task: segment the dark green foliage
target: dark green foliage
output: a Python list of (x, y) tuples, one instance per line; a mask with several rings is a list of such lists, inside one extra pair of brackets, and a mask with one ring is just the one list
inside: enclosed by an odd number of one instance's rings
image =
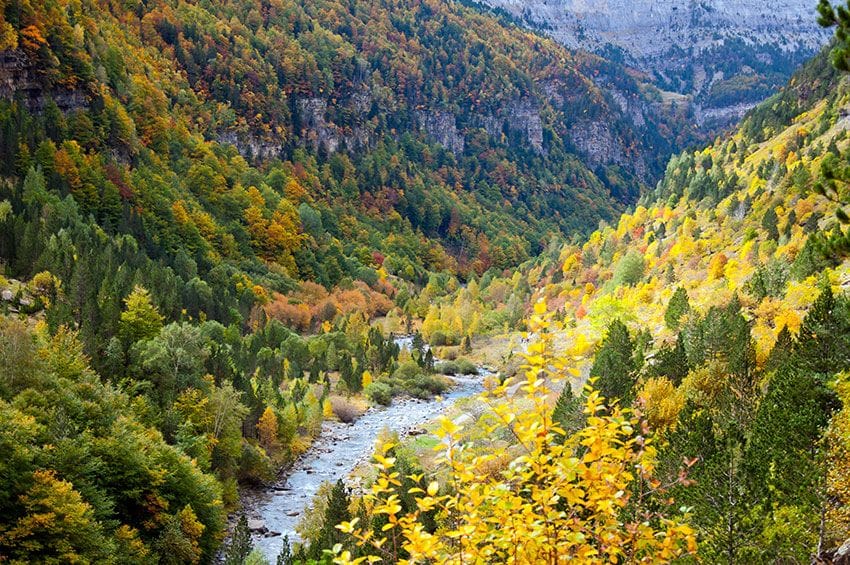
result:
[(759, 300), (769, 296), (777, 298), (783, 296), (789, 277), (789, 269), (787, 263), (776, 259), (771, 259), (771, 261), (765, 265), (760, 266), (748, 282), (746, 286), (746, 290), (751, 293)]
[(288, 535), (283, 538), (281, 550), (278, 555), (276, 559), (276, 565), (294, 565), (294, 558), (292, 554), (291, 548)]
[(740, 301), (736, 297), (723, 307), (713, 306), (702, 320), (692, 320), (684, 329), (685, 344), (689, 365), (693, 367), (699, 366), (711, 359), (719, 359), (724, 362), (729, 373), (740, 379), (740, 385), (747, 390), (754, 385), (755, 352), (754, 345), (750, 336), (750, 324), (742, 314)]
[(321, 559), (323, 550), (332, 548), (336, 543), (342, 543), (347, 546), (352, 540), (335, 527), (342, 522), (351, 520), (349, 490), (340, 478), (334, 485), (328, 497), (326, 509), (323, 517), (322, 526), (317, 538), (310, 541), (308, 556), (312, 559)]
[(817, 505), (817, 486), (823, 473), (818, 460), (818, 441), (831, 413), (837, 406), (837, 399), (824, 383), (825, 377), (792, 365), (778, 368), (770, 380), (767, 391), (760, 403), (752, 428), (753, 432), (747, 447), (747, 460), (754, 483), (752, 488), (763, 489), (763, 496), (769, 495), (780, 500), (793, 500), (798, 504)]
[(682, 317), (690, 311), (690, 306), (686, 290), (680, 286), (676, 290), (671, 297), (664, 316), (667, 327), (675, 331), (679, 329), (679, 325)]
[(769, 238), (774, 241), (779, 239), (778, 218), (774, 207), (770, 206), (762, 218), (761, 226), (766, 232)]
[(574, 394), (569, 383), (566, 383), (558, 398), (552, 414), (552, 420), (554, 424), (566, 432), (564, 437), (568, 437), (573, 433), (579, 430), (585, 424), (586, 418), (583, 411), (584, 405), (582, 399)]
[(819, 0), (818, 7), (818, 23), (825, 27), (836, 27), (836, 42), (831, 52), (831, 57), (833, 65), (838, 69), (844, 71), (850, 71), (850, 36), (847, 35), (850, 30), (850, 3), (846, 6), (839, 4), (835, 6), (827, 0)]
[(618, 263), (613, 276), (613, 282), (617, 285), (633, 286), (640, 282), (644, 275), (645, 261), (642, 254), (635, 251), (629, 251)]
[(619, 399), (623, 405), (629, 404), (633, 398), (637, 367), (634, 358), (634, 345), (627, 327), (619, 320), (615, 320), (610, 324), (605, 338), (596, 354), (594, 362), (590, 372), (591, 377), (597, 377), (596, 387), (604, 397), (614, 401)]
[(850, 305), (845, 297), (836, 298), (829, 285), (825, 285), (806, 316), (800, 329), (795, 350), (795, 363), (803, 369), (812, 373), (828, 375), (850, 366)]
[(677, 338), (675, 345), (662, 347), (656, 354), (651, 367), (651, 371), (653, 375), (667, 377), (674, 385), (678, 386), (687, 375), (690, 369), (682, 335), (680, 334)]
[(251, 553), (253, 546), (247, 520), (245, 514), (241, 514), (234, 530), (231, 535), (229, 543), (224, 553), (224, 561), (225, 565), (242, 565), (247, 557)]

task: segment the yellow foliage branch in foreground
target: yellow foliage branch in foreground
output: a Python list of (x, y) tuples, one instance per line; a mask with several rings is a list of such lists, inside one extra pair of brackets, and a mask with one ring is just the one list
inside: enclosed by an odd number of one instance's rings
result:
[[(518, 383), (510, 379), (484, 395), (496, 418), (492, 431), (501, 426), (509, 428), (523, 452), (497, 473), (481, 472), (497, 455), (471, 455), (460, 440), (461, 427), (444, 417), (437, 434), (443, 441), (435, 448), (443, 453), (439, 461), (449, 469), (449, 484), (422, 484), (422, 476), (410, 477), (425, 488), (412, 488), (418, 510), (404, 515), (397, 492), (400, 481), (387, 445), (375, 457), (379, 475), (363, 499), (373, 515), (385, 515), (387, 523), (378, 536), (355, 519), (336, 526), (355, 538), (359, 549), (373, 554), (355, 558), (340, 545), (334, 548), (335, 563), (342, 565), (379, 562), (464, 564), (477, 563), (559, 563), (568, 561), (583, 563), (663, 563), (696, 552), (696, 535), (681, 512), (672, 518), (644, 508), (641, 502), (662, 489), (653, 477), (655, 450), (650, 440), (639, 433), (642, 424), (636, 414), (615, 404), (608, 408), (600, 394), (588, 387), (585, 406), (586, 426), (570, 437), (552, 421), (549, 384), (566, 381), (569, 355), (559, 357), (553, 353), (553, 322), (543, 302), (537, 303), (530, 327), (540, 338), (530, 346), (523, 369), (525, 380), (513, 395)], [(439, 528), (435, 533), (427, 532), (421, 516), (437, 509)]]

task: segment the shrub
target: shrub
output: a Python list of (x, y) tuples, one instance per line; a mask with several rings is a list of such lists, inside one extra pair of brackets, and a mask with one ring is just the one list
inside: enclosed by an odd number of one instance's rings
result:
[(430, 339), (430, 345), (435, 347), (447, 345), (447, 338), (446, 333), (440, 330), (436, 330), (431, 334)]
[(478, 370), (475, 364), (468, 360), (463, 358), (452, 361), (445, 361), (438, 364), (435, 368), (436, 371), (444, 375), (468, 375), (477, 374)]
[(343, 397), (337, 396), (332, 396), (330, 399), (331, 407), (334, 414), (341, 422), (350, 423), (356, 420), (362, 414), (362, 410), (356, 405)]
[(382, 405), (387, 406), (391, 403), (392, 395), (392, 390), (390, 386), (383, 382), (373, 382), (364, 389), (364, 393), (371, 402)]
[(629, 251), (617, 264), (613, 279), (614, 283), (619, 286), (622, 285), (632, 286), (638, 283), (643, 278), (645, 266), (643, 255), (635, 251)]

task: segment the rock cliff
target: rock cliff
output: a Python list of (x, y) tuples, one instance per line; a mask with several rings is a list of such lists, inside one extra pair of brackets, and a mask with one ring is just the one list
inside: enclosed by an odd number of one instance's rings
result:
[(699, 0), (480, 0), (481, 4), (506, 12), (524, 25), (544, 32), (568, 47), (588, 50), (625, 63), (653, 75), (658, 87), (692, 97), (694, 114), (701, 126), (710, 127), (733, 121), (784, 83), (799, 64), (818, 50), (828, 39), (829, 33), (816, 25), (814, 0)]

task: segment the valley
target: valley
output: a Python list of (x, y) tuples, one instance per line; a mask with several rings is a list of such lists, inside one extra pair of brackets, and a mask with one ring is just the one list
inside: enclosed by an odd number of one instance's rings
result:
[(145, 0), (0, 0), (0, 453), (0, 563), (359, 565), (363, 563), (844, 563), (850, 546), (850, 164), (850, 6), (796, 2), (579, 2), (411, 0)]

